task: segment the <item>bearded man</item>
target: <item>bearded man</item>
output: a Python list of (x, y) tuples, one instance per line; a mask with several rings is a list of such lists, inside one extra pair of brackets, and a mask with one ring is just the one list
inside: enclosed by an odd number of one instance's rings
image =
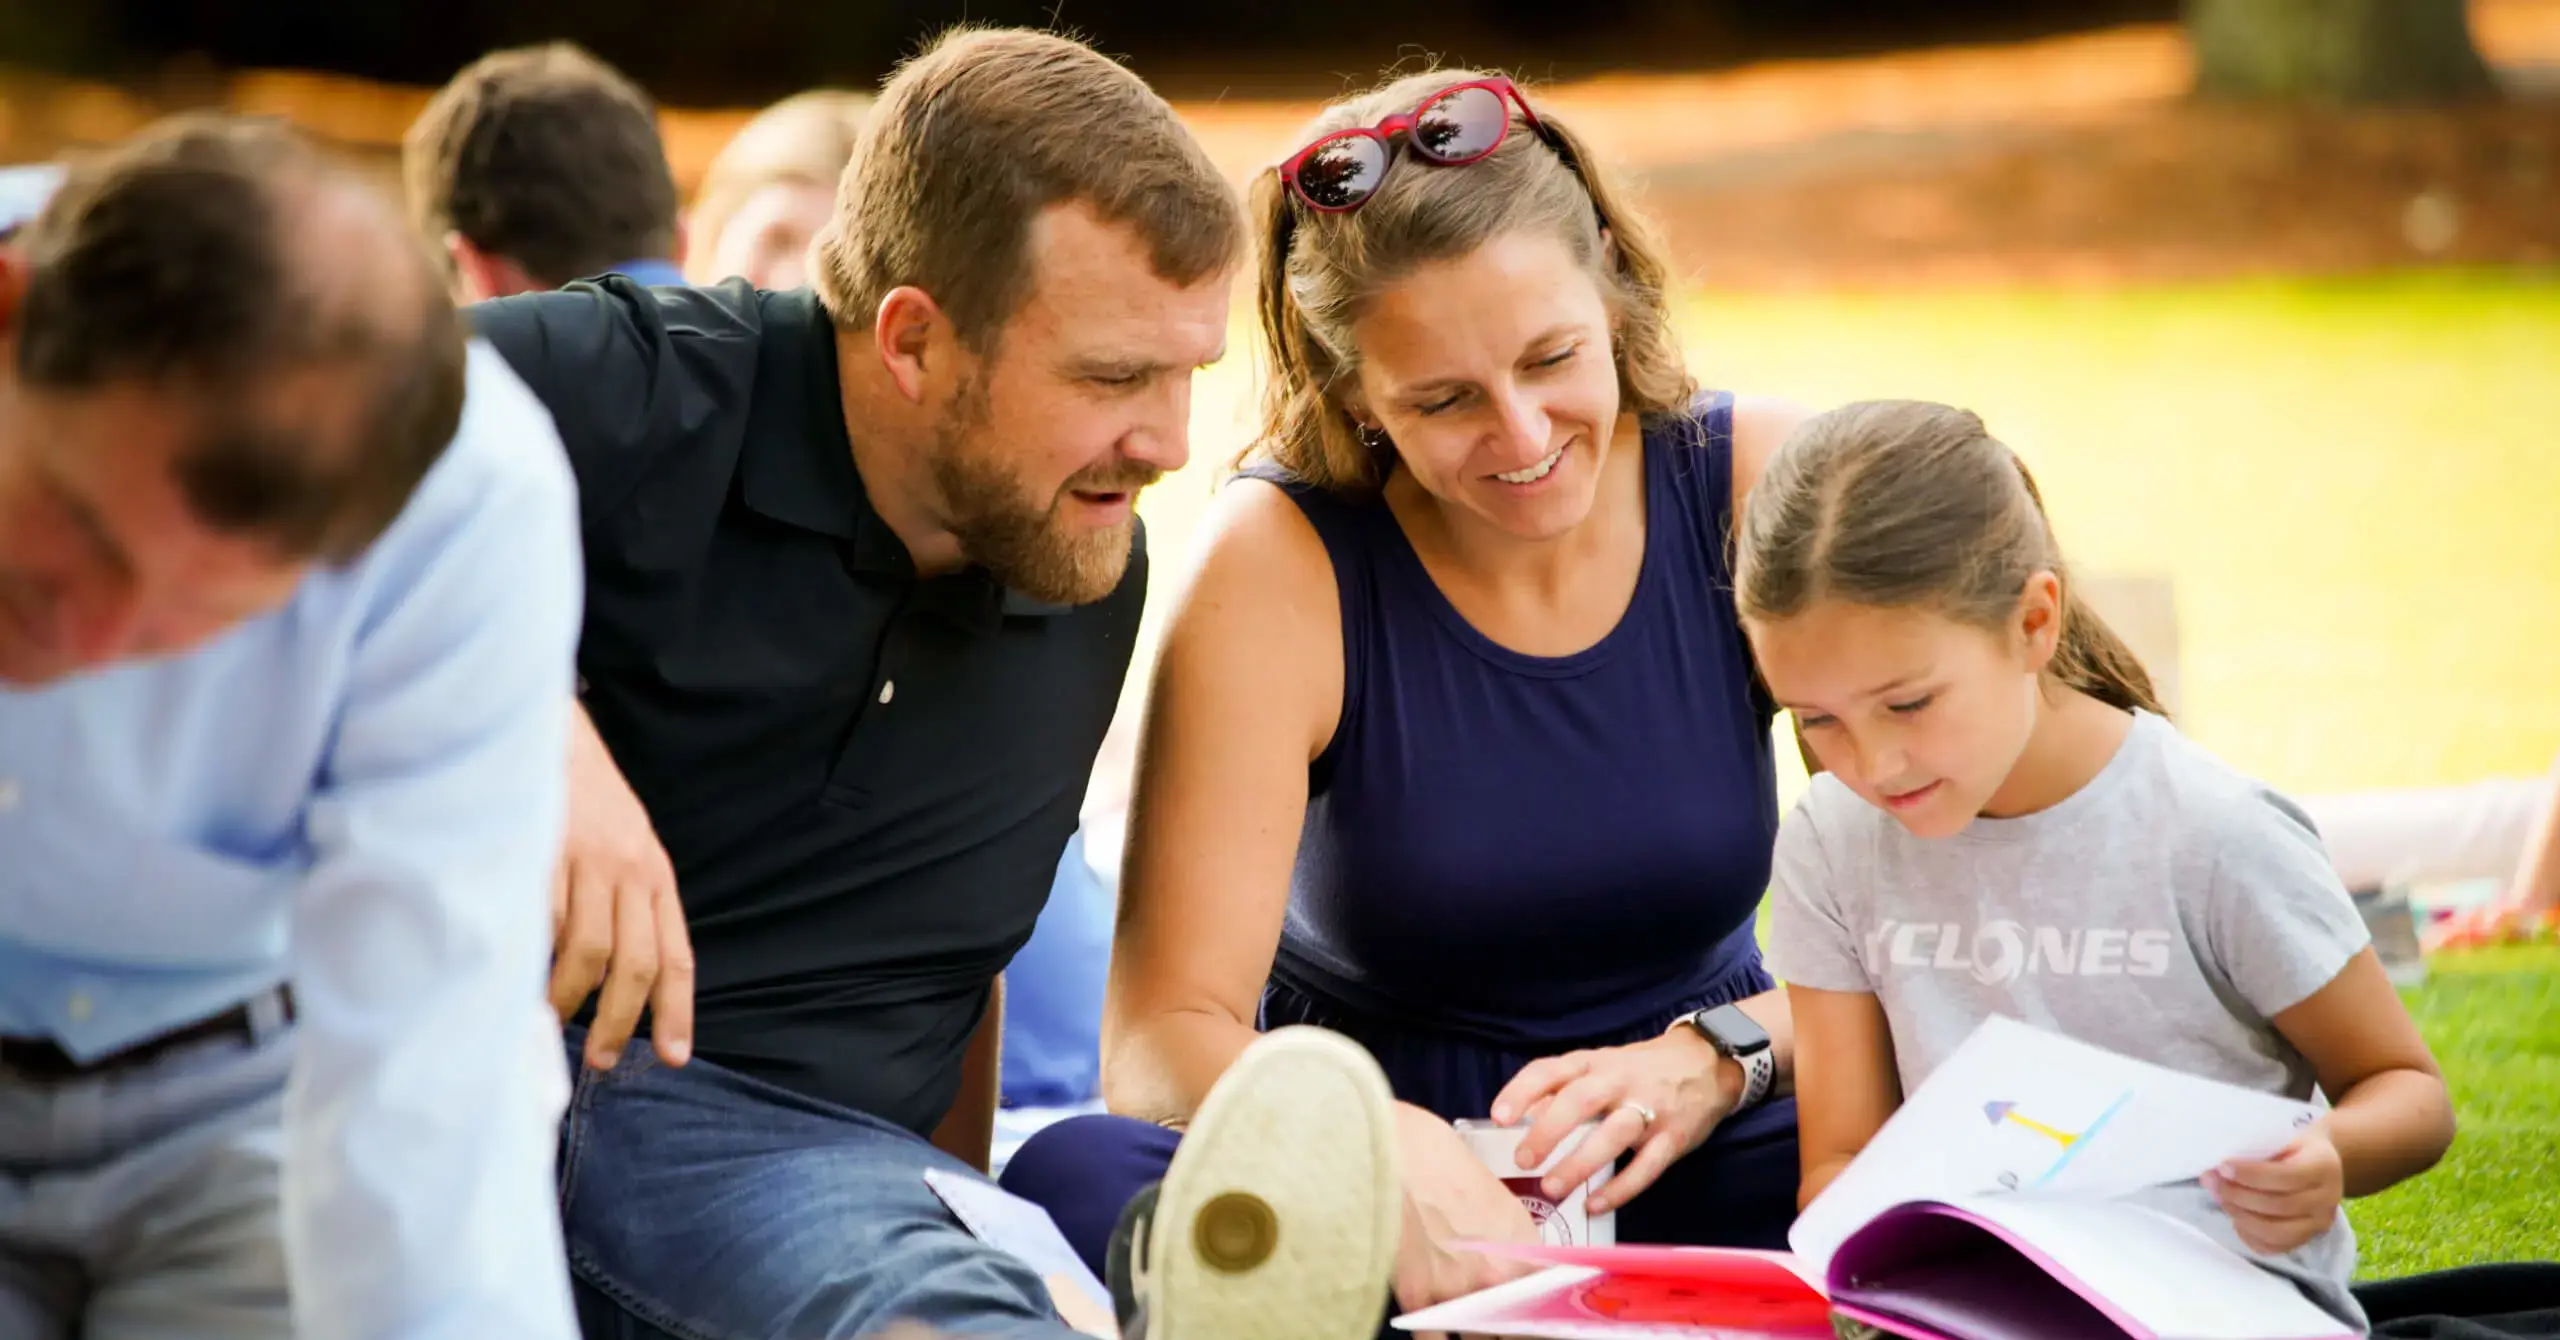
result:
[[(561, 1145), (562, 1206), (579, 1309), (588, 1337), (865, 1336), (901, 1320), (977, 1335), (1070, 1336), (1044, 1279), (962, 1231), (924, 1176), (975, 1178), (991, 1121), (997, 976), (1034, 928), (1118, 700), (1145, 600), (1137, 492), (1185, 462), (1192, 372), (1222, 354), (1244, 219), (1228, 185), (1167, 105), (1130, 72), (1075, 42), (1042, 33), (973, 29), (942, 39), (889, 80), (866, 123), (804, 290), (643, 288), (620, 276), (478, 305), (471, 318), (552, 411), (578, 477), (589, 580), (551, 995), (581, 1069)], [(1344, 1101), (1374, 1065), (1316, 1060), (1338, 1087), (1277, 1079), (1244, 1096), (1230, 1151), (1167, 1174), (1164, 1205), (1289, 1206), (1311, 1185), (1341, 1214), (1394, 1203), (1383, 1165), (1327, 1155), (1380, 1143), (1387, 1104)], [(1203, 1240), (1183, 1208), (1161, 1232), (1152, 1292), (1117, 1299), (1155, 1339), (1251, 1340), (1218, 1317), (1253, 1316), (1289, 1335), (1287, 1302), (1332, 1279), (1383, 1297), (1383, 1263), (1291, 1249), (1195, 1270), (1165, 1255)], [(1281, 1212), (1244, 1238), (1322, 1242), (1324, 1227)]]

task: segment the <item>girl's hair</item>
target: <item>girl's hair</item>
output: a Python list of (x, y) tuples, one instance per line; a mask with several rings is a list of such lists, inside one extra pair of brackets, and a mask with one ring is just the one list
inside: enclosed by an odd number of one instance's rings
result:
[(708, 252), (732, 215), (755, 193), (776, 182), (807, 184), (833, 192), (853, 151), (855, 139), (871, 100), (859, 92), (821, 87), (792, 95), (758, 112), (724, 145), (705, 172), (687, 220), (689, 247)]
[(2063, 581), (2062, 621), (2057, 652), (2047, 671), (2059, 682), (2110, 705), (2166, 715), (2146, 670), (2113, 631), (2077, 597), (2032, 478), (2024, 463), (1971, 412), (1923, 401), (1875, 401), (1846, 405), (1804, 422), (1772, 458), (1753, 488), (1740, 528), (1736, 570), (1738, 607), (1752, 621), (1784, 620), (1828, 599), (1881, 607), (1923, 607), (1990, 630), (2007, 627), (2029, 579), (2048, 570)]
[[(1560, 239), (1600, 284), (1615, 326), (1614, 351), (1622, 407), (1645, 415), (1684, 411), (1694, 391), (1669, 324), (1668, 269), (1662, 245), (1566, 125), (1539, 107), (1543, 136), (1511, 110), (1513, 129), (1489, 157), (1461, 167), (1442, 167), (1414, 158), (1403, 144), (1381, 190), (1356, 211), (1330, 215), (1306, 208), (1275, 172), (1262, 174), (1251, 206), (1257, 229), (1258, 311), (1268, 365), (1259, 438), (1249, 452), (1312, 484), (1347, 493), (1371, 492), (1382, 483), (1390, 460), (1383, 445), (1366, 441), (1339, 396), (1356, 382), (1358, 351), (1350, 329), (1378, 292), (1424, 264), (1463, 257), (1496, 237), (1519, 231), (1542, 232)], [(1407, 75), (1327, 108), (1299, 137), (1297, 144), (1408, 111), (1442, 88), (1486, 76), (1474, 71), (1440, 69)]]

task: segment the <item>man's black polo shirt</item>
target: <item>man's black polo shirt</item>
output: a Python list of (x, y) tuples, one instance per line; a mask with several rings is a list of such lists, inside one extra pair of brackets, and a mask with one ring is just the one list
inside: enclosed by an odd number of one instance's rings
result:
[(552, 411), (580, 482), (588, 598), (579, 658), (585, 705), (672, 857), (698, 958), (697, 1053), (707, 1060), (925, 1132), (947, 1110), (991, 981), (1030, 934), (1069, 836), (1130, 659), (1146, 585), (1142, 535), (1118, 590), (1090, 607), (1049, 607), (1005, 591), (980, 569), (919, 581), (904, 547), (871, 509), (850, 452), (828, 319), (808, 292), (759, 293), (738, 280), (712, 289), (649, 289), (615, 278), (477, 306), (473, 320)]

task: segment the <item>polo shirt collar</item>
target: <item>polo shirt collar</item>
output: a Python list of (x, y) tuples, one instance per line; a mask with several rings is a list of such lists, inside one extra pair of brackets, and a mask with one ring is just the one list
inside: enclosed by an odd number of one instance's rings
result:
[(865, 568), (905, 566), (904, 550), (870, 506), (857, 471), (844, 425), (831, 324), (808, 290), (747, 297), (764, 303), (763, 326), (768, 331), (767, 354), (757, 376), (739, 468), (743, 500), (751, 510), (785, 524), (858, 544)]
[[(763, 295), (766, 327), (788, 336), (769, 345), (781, 356), (758, 378), (757, 398), (769, 400), (805, 431), (747, 434), (740, 466), (743, 500), (752, 511), (786, 524), (851, 543), (851, 566), (858, 571), (912, 576), (914, 567), (904, 545), (872, 508), (855, 464), (845, 423), (832, 322), (809, 289)], [(980, 569), (964, 574), (984, 582), (990, 597), (983, 603), (987, 617), (1050, 617), (1068, 612), (1073, 606), (1042, 601), (996, 584)]]

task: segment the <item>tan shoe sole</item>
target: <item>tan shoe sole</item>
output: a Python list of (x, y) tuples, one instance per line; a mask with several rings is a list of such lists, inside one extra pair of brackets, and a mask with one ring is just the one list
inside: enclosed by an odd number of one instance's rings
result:
[(1145, 1244), (1149, 1340), (1373, 1340), (1386, 1311), (1401, 1219), (1391, 1092), (1383, 1073), (1364, 1049), (1329, 1031), (1294, 1026), (1267, 1034), (1240, 1056), (1202, 1103), (1164, 1177)]

